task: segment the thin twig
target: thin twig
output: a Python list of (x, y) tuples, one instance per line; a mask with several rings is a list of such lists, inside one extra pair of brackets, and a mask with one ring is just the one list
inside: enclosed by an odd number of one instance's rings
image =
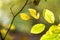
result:
[(15, 5), (13, 4), (10, 9), (13, 16), (14, 16), (12, 9), (12, 7)]
[(15, 16), (13, 18), (10, 26), (4, 38), (4, 40), (5, 40), (6, 37), (13, 23), (16, 16), (23, 10), (26, 5), (28, 1), (29, 0), (27, 0), (23, 7), (22, 6), (21, 10), (19, 10)]
[(22, 10), (20, 10), (16, 13), (15, 17), (22, 11), (28, 2), (28, 0), (27, 0), (23, 7), (20, 9)]

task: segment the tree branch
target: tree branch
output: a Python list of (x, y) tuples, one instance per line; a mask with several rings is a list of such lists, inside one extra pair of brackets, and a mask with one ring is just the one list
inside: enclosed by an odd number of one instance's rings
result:
[(13, 4), (10, 9), (13, 16), (14, 16), (12, 9), (12, 7), (15, 5)]
[(1, 40), (3, 40), (3, 38), (0, 30), (0, 34)]
[(20, 9), (22, 10), (20, 10), (16, 13), (15, 17), (23, 10), (26, 5), (28, 1), (29, 0), (27, 0), (23, 7)]
[(15, 16), (13, 18), (10, 26), (4, 38), (4, 40), (5, 40), (6, 37), (13, 23), (16, 16), (20, 14), (19, 13), (23, 10), (26, 5), (28, 1), (29, 0), (27, 0), (23, 7), (22, 6), (21, 10), (19, 10)]

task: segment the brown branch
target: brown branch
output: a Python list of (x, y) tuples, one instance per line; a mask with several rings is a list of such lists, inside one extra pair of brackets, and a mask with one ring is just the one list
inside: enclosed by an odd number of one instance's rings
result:
[(10, 8), (12, 15), (14, 16), (12, 9), (12, 7), (15, 5), (13, 4)]
[(0, 34), (1, 40), (3, 40), (3, 38), (0, 30)]
[(13, 23), (15, 18), (16, 18), (17, 14), (18, 16), (19, 14), (24, 8), (27, 4), (28, 0), (27, 0), (23, 7), (22, 6), (21, 10), (19, 10), (15, 16), (13, 18), (10, 26), (4, 38), (4, 40), (5, 40), (5, 39), (7, 35), (10, 30), (11, 27)]

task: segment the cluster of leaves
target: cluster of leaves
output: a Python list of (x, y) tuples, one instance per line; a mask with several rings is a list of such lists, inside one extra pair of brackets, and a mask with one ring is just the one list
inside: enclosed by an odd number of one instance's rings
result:
[(40, 40), (60, 40), (60, 24), (56, 25), (52, 25), (46, 33), (46, 34), (43, 35)]
[[(60, 29), (60, 25), (59, 23), (57, 27), (57, 25), (52, 25), (46, 33), (46, 34), (43, 35), (40, 40), (60, 40), (59, 37), (60, 39), (60, 32), (58, 31), (60, 31), (59, 27)], [(29, 9), (29, 11), (30, 13), (29, 17), (26, 13), (20, 13), (20, 18), (26, 21), (31, 19), (32, 16), (32, 19), (33, 18), (37, 20), (40, 18), (40, 13), (38, 12), (34, 9)], [(55, 20), (53, 12), (47, 9), (44, 9), (43, 12), (43, 16), (45, 20), (49, 23), (53, 24)], [(35, 24), (31, 29), (30, 33), (34, 34), (38, 34), (44, 31), (45, 27), (45, 24), (39, 23), (41, 24), (37, 23), (39, 24)], [(7, 27), (5, 28), (9, 28), (11, 29), (9, 30), (14, 30), (15, 29), (14, 25), (10, 26), (10, 25)], [(36, 4), (37, 6), (40, 0), (38, 0), (38, 3), (37, 1), (36, 3), (37, 0), (34, 1), (35, 6)], [(2, 35), (4, 36), (5, 34), (2, 33), (5, 32), (5, 30), (1, 30)], [(12, 39), (7, 39), (11, 37), (7, 35), (6, 40), (10, 40)], [(30, 18), (30, 16), (31, 14), (31, 16)], [(39, 7), (40, 7), (41, 6), (39, 6)], [(13, 16), (14, 16), (14, 15), (13, 14)], [(10, 28), (10, 27), (11, 27), (12, 28)]]
[[(43, 35), (40, 40), (60, 40), (60, 25), (59, 23), (57, 27), (57, 25), (52, 25), (46, 33), (46, 34)], [(55, 20), (53, 12), (47, 9), (44, 9), (43, 12), (43, 16), (45, 20), (49, 23), (53, 24)], [(39, 23), (41, 24), (37, 23), (39, 24), (35, 24), (31, 29), (30, 33), (34, 34), (38, 34), (44, 31), (45, 27), (45, 24)], [(40, 18), (40, 13), (37, 13), (35, 9), (29, 9), (30, 14), (33, 18), (38, 19)], [(20, 15), (21, 19), (26, 20), (30, 20), (31, 18), (25, 13), (20, 13)]]

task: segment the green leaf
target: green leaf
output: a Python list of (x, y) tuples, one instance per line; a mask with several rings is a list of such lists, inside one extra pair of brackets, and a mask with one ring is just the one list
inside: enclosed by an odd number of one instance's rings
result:
[(20, 18), (24, 20), (29, 20), (31, 18), (25, 13), (20, 13)]
[(45, 20), (50, 23), (54, 23), (55, 20), (53, 12), (47, 9), (44, 9), (43, 11), (43, 15)]
[(55, 34), (60, 34), (60, 26), (56, 25), (52, 25), (49, 30), (50, 31)]
[(42, 32), (43, 30), (44, 32), (45, 26), (44, 24), (37, 24), (33, 26), (31, 30), (31, 33), (36, 34), (38, 34)]
[(60, 40), (60, 26), (56, 25), (52, 25), (46, 33), (47, 34), (45, 34), (39, 39), (42, 40)]
[(41, 14), (37, 13), (38, 12), (34, 9), (29, 9), (30, 14), (33, 18), (38, 19), (39, 19), (40, 15)]
[(47, 35), (46, 34), (42, 36), (40, 40), (57, 40), (57, 34)]

